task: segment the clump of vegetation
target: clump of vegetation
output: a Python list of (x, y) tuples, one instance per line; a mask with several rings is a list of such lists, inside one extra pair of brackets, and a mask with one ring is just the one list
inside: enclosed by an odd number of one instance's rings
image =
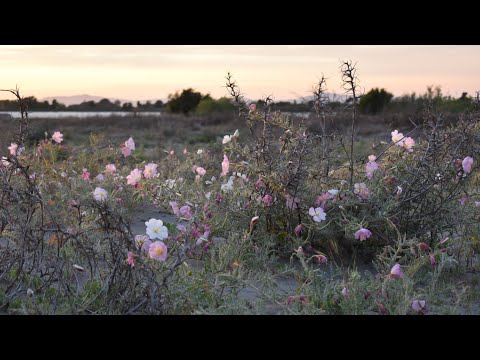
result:
[(360, 111), (366, 100), (358, 91), (355, 64), (346, 60), (341, 67), (342, 82), (351, 99), (345, 111), (349, 114), (340, 132), (336, 122), (338, 108), (328, 100), (326, 79), (322, 77), (315, 88), (310, 119), (297, 118), (275, 109), (271, 97), (253, 103), (247, 102), (230, 73), (226, 85), (230, 98), (216, 102), (192, 90), (176, 96), (180, 112), (208, 112), (235, 104), (242, 126), (232, 121), (225, 132), (217, 132), (196, 148), (165, 149), (155, 161), (147, 158), (141, 141), (125, 134), (120, 142), (92, 132), (84, 145), (70, 146), (70, 137), (53, 127), (29, 144), (29, 123), (24, 100), (16, 89), (11, 91), (17, 98), (21, 114), (0, 168), (0, 308), (3, 312), (29, 314), (225, 314), (242, 313), (309, 314), (384, 314), (479, 313), (472, 300), (478, 295), (478, 283), (459, 288), (457, 279), (471, 269), (478, 269), (479, 219), (480, 203), (478, 161), (480, 149), (479, 101), (451, 122), (435, 111), (435, 102), (429, 102), (418, 117), (412, 118), (409, 129), (383, 128), (381, 139), (370, 147), (359, 145)]

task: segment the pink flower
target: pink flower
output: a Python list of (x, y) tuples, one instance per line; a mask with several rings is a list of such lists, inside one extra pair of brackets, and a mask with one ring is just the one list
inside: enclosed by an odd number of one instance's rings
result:
[(143, 252), (148, 252), (149, 249), (152, 242), (148, 235), (136, 235), (135, 237), (135, 241), (136, 243)]
[(415, 145), (415, 140), (410, 137), (408, 137), (403, 140), (403, 147), (409, 152), (413, 152), (413, 148)]
[(266, 206), (271, 206), (273, 202), (273, 197), (271, 195), (267, 194), (263, 197), (263, 199), (262, 200), (264, 204), (268, 205)]
[(255, 184), (255, 189), (258, 190), (265, 185), (264, 184), (264, 183), (262, 179), (260, 177)]
[(473, 161), (474, 161), (472, 157), (468, 156), (464, 158), (462, 162), (462, 166), (465, 173), (470, 173), (472, 169)]
[(312, 216), (314, 221), (316, 222), (320, 222), (326, 219), (326, 214), (323, 209), (324, 208), (319, 207), (315, 209), (312, 206), (309, 210), (310, 217), (311, 216)]
[(434, 255), (430, 255), (430, 262), (432, 267), (435, 267), (437, 264), (436, 259)]
[(203, 176), (205, 175), (206, 171), (203, 167), (196, 167), (196, 169), (195, 170), (198, 175)]
[(300, 201), (301, 200), (297, 197), (292, 196), (291, 194), (288, 194), (284, 197), (286, 197), (286, 204), (287, 208), (292, 209), (298, 208), (298, 204)]
[(173, 213), (177, 216), (180, 216), (179, 208), (177, 202), (170, 201), (169, 203), (172, 208)]
[(304, 230), (304, 225), (302, 224), (300, 224), (295, 227), (294, 232), (296, 236), (300, 236)]
[(317, 263), (318, 262), (320, 264), (326, 264), (328, 261), (327, 257), (325, 255), (321, 254), (317, 255), (314, 255), (313, 257)]
[(372, 178), (375, 171), (379, 169), (379, 164), (374, 161), (369, 161), (366, 165), (366, 176), (370, 179)]
[(397, 146), (403, 147), (404, 143), (402, 139), (404, 138), (404, 136), (403, 134), (398, 132), (398, 130), (394, 130), (396, 131), (391, 132), (392, 140)]
[(8, 148), (8, 149), (10, 153), (10, 155), (16, 155), (17, 150), (18, 146), (16, 143), (11, 143), (11, 144)]
[(413, 300), (411, 306), (414, 311), (419, 312), (423, 312), (425, 308), (426, 302), (425, 300)]
[(256, 104), (253, 103), (249, 105), (249, 111), (251, 112), (255, 112), (256, 110)]
[(367, 200), (369, 197), (369, 190), (366, 185), (365, 183), (355, 183), (354, 186), (354, 193), (359, 196), (362, 200)]
[(99, 174), (96, 176), (96, 180), (100, 182), (104, 181), (104, 177), (103, 174), (99, 173), (101, 174)]
[(376, 161), (377, 157), (374, 155), (369, 155), (368, 158), (369, 162), (373, 162)]
[(371, 237), (372, 234), (371, 233), (369, 230), (362, 227), (362, 228), (355, 233), (355, 238), (360, 240), (361, 241), (367, 240), (366, 239)]
[(125, 157), (128, 157), (130, 154), (131, 156), (132, 151), (135, 150), (135, 143), (132, 137), (130, 137), (125, 143), (121, 145), (121, 149), (122, 153)]
[(108, 164), (108, 166), (107, 164), (105, 168), (107, 172), (107, 173), (112, 174), (116, 172), (116, 166), (113, 164)]
[(142, 174), (141, 170), (137, 169), (135, 169), (131, 171), (130, 175), (127, 176), (127, 184), (134, 186), (138, 184), (141, 180), (142, 176)]
[(224, 158), (222, 164), (222, 169), (221, 176), (226, 176), (229, 170), (229, 165), (230, 165), (228, 157), (224, 154)]
[(57, 143), (61, 143), (63, 140), (63, 134), (57, 131), (52, 135), (52, 139)]
[(147, 178), (153, 178), (157, 173), (158, 164), (150, 163), (146, 165), (143, 173), (146, 179)]
[(420, 243), (419, 244), (419, 249), (422, 251), (428, 251), (430, 250), (430, 246), (427, 244), (423, 242), (422, 242)]
[(191, 207), (187, 205), (184, 206), (183, 206), (179, 209), (179, 213), (180, 213), (182, 217), (186, 218), (188, 220), (192, 218), (192, 216)]
[(390, 277), (393, 278), (402, 278), (404, 277), (404, 273), (402, 272), (400, 264), (396, 263), (391, 269), (390, 273)]
[(333, 199), (336, 197), (330, 193), (328, 191), (324, 193), (323, 193), (316, 198), (315, 201), (315, 205), (325, 208), (325, 206), (328, 200)]
[(127, 262), (131, 267), (132, 269), (134, 266), (134, 257), (135, 255), (131, 252), (129, 250), (127, 258)]
[(155, 241), (155, 242), (151, 244), (148, 251), (149, 253), (150, 258), (160, 261), (165, 261), (167, 256), (167, 247), (163, 242), (159, 241)]
[(86, 181), (89, 181), (90, 179), (90, 172), (87, 171), (87, 169), (83, 169), (82, 172), (82, 179)]

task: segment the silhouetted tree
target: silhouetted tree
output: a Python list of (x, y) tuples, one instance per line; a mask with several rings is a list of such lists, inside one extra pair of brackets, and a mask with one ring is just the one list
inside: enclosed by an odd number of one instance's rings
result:
[(203, 95), (199, 92), (196, 92), (191, 88), (182, 91), (181, 95), (177, 92), (168, 96), (169, 102), (168, 100), (167, 106), (168, 110), (174, 113), (182, 113), (186, 114), (194, 111), (202, 99), (212, 98), (208, 95)]
[(393, 97), (393, 94), (389, 93), (384, 89), (374, 88), (360, 98), (359, 104), (359, 108), (362, 113), (376, 114), (382, 111), (389, 103)]

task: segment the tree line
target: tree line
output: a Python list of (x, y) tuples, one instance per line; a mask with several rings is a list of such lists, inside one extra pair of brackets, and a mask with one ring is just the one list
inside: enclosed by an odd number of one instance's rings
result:
[[(55, 99), (51, 102), (38, 100), (33, 96), (25, 98), (29, 111), (118, 111), (147, 112), (165, 111), (173, 113), (194, 114), (202, 115), (216, 113), (235, 112), (235, 107), (228, 98), (213, 99), (209, 94), (203, 94), (189, 88), (169, 95), (166, 103), (160, 100), (153, 102), (147, 101), (143, 104), (139, 101), (134, 104), (130, 102), (122, 103), (118, 100), (113, 102), (106, 98), (99, 101), (88, 101), (68, 106), (59, 102)], [(415, 112), (420, 111), (430, 104), (443, 111), (450, 112), (461, 112), (473, 106), (475, 100), (465, 92), (458, 98), (444, 95), (440, 87), (428, 86), (426, 93), (418, 95), (413, 93), (399, 97), (395, 97), (385, 89), (374, 88), (360, 97), (358, 105), (360, 113), (373, 115), (384, 112)], [(278, 101), (272, 104), (272, 109), (284, 112), (310, 112), (314, 106), (313, 99), (299, 102)], [(18, 111), (18, 103), (14, 100), (0, 100), (0, 111)], [(340, 110), (353, 100), (348, 98), (345, 102), (333, 101), (329, 103), (329, 107), (334, 111)], [(261, 107), (263, 100), (258, 100), (256, 105)]]

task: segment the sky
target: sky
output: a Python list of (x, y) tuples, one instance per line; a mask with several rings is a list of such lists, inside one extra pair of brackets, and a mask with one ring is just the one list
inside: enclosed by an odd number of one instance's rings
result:
[[(357, 62), (359, 85), (366, 92), (375, 87), (382, 87), (397, 96), (412, 92), (425, 93), (427, 85), (441, 86), (444, 94), (459, 97), (464, 91), (472, 95), (480, 88), (480, 46), (366, 45), (310, 46), (278, 45), (156, 45), (152, 46), (138, 45), (44, 45), (0, 45), (0, 89), (19, 87), (23, 96), (48, 97), (86, 94), (90, 95), (131, 100), (166, 99), (169, 94), (189, 87), (217, 98), (228, 95), (225, 86), (225, 76), (229, 70), (247, 98), (256, 99), (272, 94), (275, 100), (288, 100), (311, 95), (311, 90), (323, 73), (327, 78), (328, 92), (342, 93), (339, 69), (340, 61), (349, 59)], [(10, 98), (5, 93), (0, 98)]]

